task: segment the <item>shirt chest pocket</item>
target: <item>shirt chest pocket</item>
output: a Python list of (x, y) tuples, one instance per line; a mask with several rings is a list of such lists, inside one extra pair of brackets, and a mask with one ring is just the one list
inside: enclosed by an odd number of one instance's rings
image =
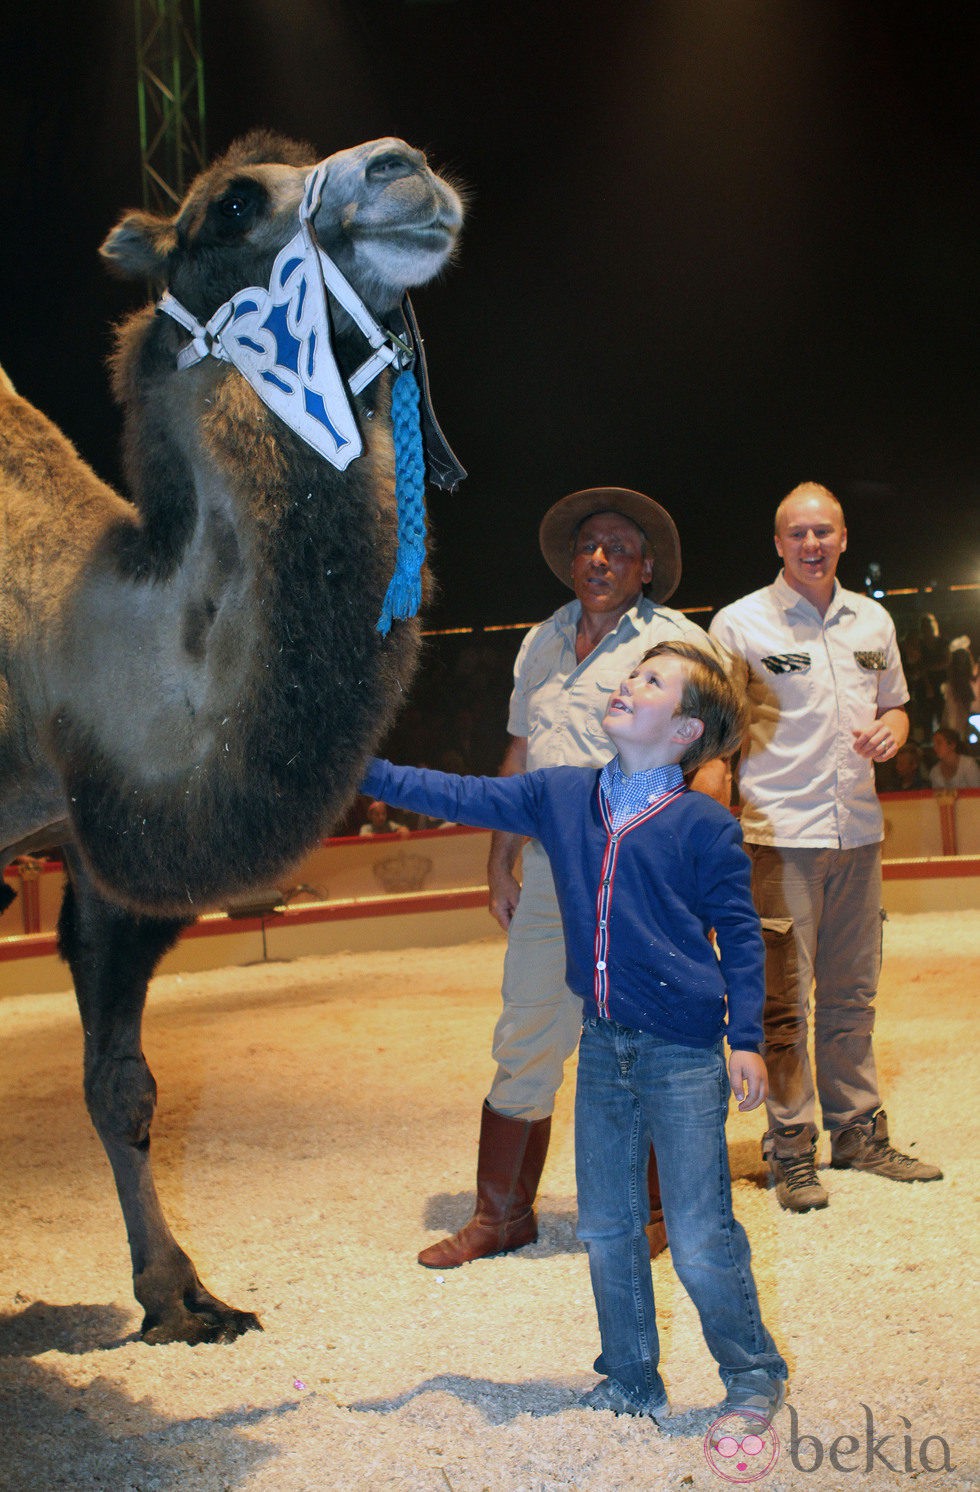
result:
[(617, 675), (614, 679), (610, 677), (589, 679), (580, 685), (581, 693), (577, 698), (577, 705), (581, 712), (583, 733), (594, 741), (607, 747), (611, 745), (601, 725), (609, 704), (621, 681), (621, 675)]
[(759, 670), (770, 677), (801, 676), (809, 674), (811, 667), (811, 657), (808, 651), (800, 650), (778, 653), (773, 653), (760, 657), (758, 664)]
[(530, 740), (550, 731), (563, 716), (562, 697), (563, 693), (561, 677), (554, 665), (549, 669), (546, 659), (531, 659), (522, 671), (519, 686), (519, 693), (523, 698), (523, 706), (527, 719), (527, 732)]
[(875, 717), (881, 676), (886, 666), (887, 660), (884, 652), (879, 650), (853, 650), (853, 657), (856, 667), (852, 670), (853, 686), (857, 699), (857, 711), (855, 723), (858, 728), (865, 728)]
[(753, 662), (750, 692), (757, 703), (767, 703), (778, 715), (785, 714), (792, 715), (809, 707), (814, 690), (812, 658), (808, 649), (801, 648), (783, 652), (766, 654)]
[(550, 684), (554, 685), (556, 675), (560, 678), (560, 672), (553, 662), (549, 665), (548, 660), (539, 658), (530, 658), (525, 664), (520, 673), (520, 688), (529, 698)]

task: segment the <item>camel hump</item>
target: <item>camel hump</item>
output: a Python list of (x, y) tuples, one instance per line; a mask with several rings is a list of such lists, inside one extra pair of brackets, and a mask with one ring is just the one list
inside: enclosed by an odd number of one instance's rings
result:
[(1, 365), (0, 367), (0, 391), (12, 396), (17, 396), (17, 391), (11, 380)]

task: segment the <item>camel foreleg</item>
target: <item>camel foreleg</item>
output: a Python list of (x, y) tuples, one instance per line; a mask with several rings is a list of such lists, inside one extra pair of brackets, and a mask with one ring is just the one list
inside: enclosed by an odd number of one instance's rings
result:
[(201, 1283), (192, 1262), (171, 1234), (156, 1192), (150, 1158), (150, 1129), (156, 1102), (156, 1085), (141, 1048), (141, 1027), (148, 982), (160, 958), (178, 937), (183, 923), (139, 916), (104, 900), (93, 887), (75, 854), (68, 852), (71, 879), (59, 918), (59, 946), (72, 971), (84, 1032), (86, 1106), (111, 1164), (127, 1230), (133, 1265), (134, 1292), (145, 1313), (140, 1333), (150, 1343), (181, 1341), (190, 1343), (230, 1341), (250, 1329), (262, 1329), (256, 1315), (234, 1309), (213, 1296)]

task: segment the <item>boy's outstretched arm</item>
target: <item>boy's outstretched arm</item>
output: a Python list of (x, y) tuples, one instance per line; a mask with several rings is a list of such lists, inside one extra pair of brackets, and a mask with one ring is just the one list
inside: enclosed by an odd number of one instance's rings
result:
[(527, 836), (539, 834), (539, 827), (535, 807), (532, 776), (524, 775), (495, 778), (461, 776), (424, 769), (398, 766), (374, 757), (369, 762), (360, 790), (393, 806), (441, 817), (453, 823), (506, 831)]
[(769, 1088), (767, 1072), (763, 1058), (758, 1053), (742, 1050), (731, 1051), (729, 1062), (729, 1079), (731, 1090), (740, 1111), (750, 1111), (758, 1107), (768, 1096)]

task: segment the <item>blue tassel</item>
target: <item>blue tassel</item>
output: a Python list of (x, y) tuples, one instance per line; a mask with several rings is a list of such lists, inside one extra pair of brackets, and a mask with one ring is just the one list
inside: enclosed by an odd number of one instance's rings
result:
[(395, 456), (395, 486), (398, 516), (398, 544), (395, 567), (382, 607), (376, 630), (387, 636), (394, 619), (406, 619), (416, 615), (421, 605), (421, 572), (425, 557), (426, 526), (424, 500), (425, 464), (419, 413), (419, 388), (412, 371), (405, 369), (395, 380), (392, 393), (392, 419)]

